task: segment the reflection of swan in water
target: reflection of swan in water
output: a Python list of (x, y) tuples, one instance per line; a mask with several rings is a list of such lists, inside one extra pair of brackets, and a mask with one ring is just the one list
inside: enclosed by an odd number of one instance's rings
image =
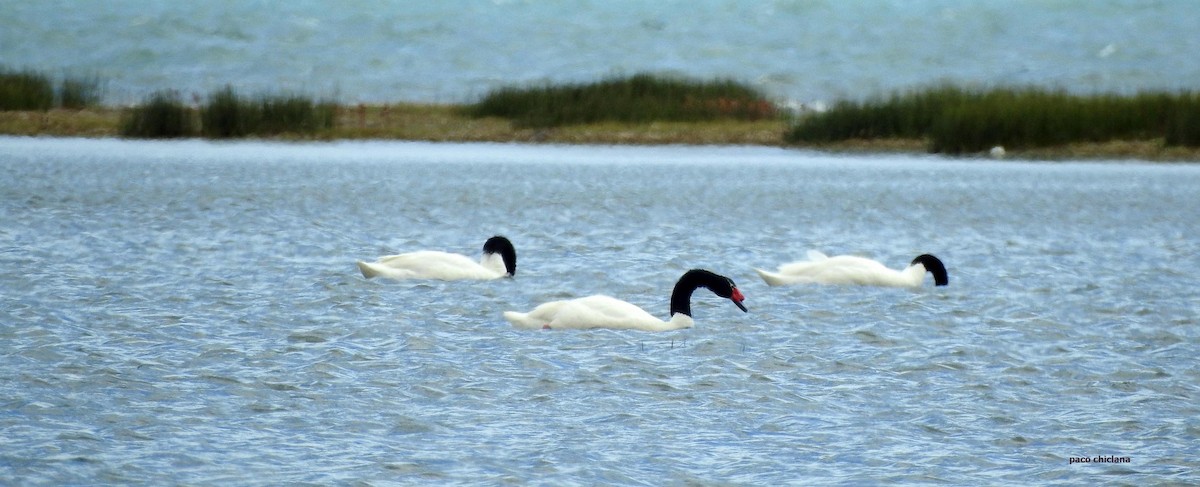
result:
[(691, 314), (690, 302), (692, 294), (697, 288), (704, 287), (720, 297), (729, 299), (743, 311), (747, 311), (742, 303), (744, 297), (731, 279), (702, 269), (694, 269), (685, 273), (677, 282), (671, 296), (670, 314), (669, 321), (660, 320), (637, 306), (605, 295), (595, 295), (582, 298), (549, 302), (540, 305), (527, 313), (508, 311), (503, 315), (515, 328), (536, 329), (587, 329), (594, 328), (631, 329), (649, 331), (666, 331), (692, 327), (694, 323)]
[(782, 265), (774, 272), (755, 269), (768, 285), (777, 286), (804, 283), (833, 284), (851, 284), (871, 286), (916, 287), (921, 285), (926, 272), (932, 273), (936, 287), (948, 285), (948, 277), (945, 265), (936, 257), (929, 254), (923, 254), (915, 258), (908, 267), (902, 270), (893, 270), (874, 260), (862, 257), (843, 255), (830, 257), (818, 251), (809, 251), (808, 256), (809, 260)]
[(467, 256), (439, 251), (421, 251), (381, 257), (375, 262), (370, 263), (361, 261), (356, 263), (365, 278), (382, 277), (397, 279), (481, 280), (486, 280), (513, 276), (516, 271), (516, 254), (512, 243), (504, 236), (493, 236), (484, 243), (481, 259), (477, 262)]

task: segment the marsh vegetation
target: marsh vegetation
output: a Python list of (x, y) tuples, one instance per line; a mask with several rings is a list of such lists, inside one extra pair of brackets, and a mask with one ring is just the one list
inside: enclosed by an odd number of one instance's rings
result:
[(1030, 87), (975, 90), (947, 85), (942, 85), (859, 102), (843, 101), (824, 112), (800, 118), (785, 136), (790, 144), (825, 143), (848, 140), (901, 138), (926, 140), (929, 152), (953, 154), (978, 153), (995, 146), (1003, 146), (1010, 149), (1031, 149), (1082, 143), (1107, 143), (1111, 141), (1161, 139), (1166, 146), (1200, 146), (1200, 98), (1194, 93), (1141, 93), (1130, 96), (1108, 94), (1076, 95), (1064, 91)]
[(595, 82), (503, 87), (490, 92), (477, 102), (464, 107), (464, 113), (473, 117), (502, 117), (524, 127), (550, 127), (607, 122), (641, 123), (654, 122), (697, 122), (727, 119), (749, 121), (769, 119), (777, 116), (778, 111), (763, 93), (737, 81), (725, 79), (707, 81), (642, 74), (625, 77), (615, 77)]
[(168, 138), (191, 137), (196, 134), (196, 125), (194, 112), (181, 101), (178, 93), (170, 91), (160, 91), (152, 94), (139, 106), (125, 111), (121, 116), (120, 132), (122, 136), (134, 138)]
[(230, 138), (276, 136), (286, 134), (309, 136), (334, 128), (336, 104), (326, 101), (318, 101), (296, 94), (246, 96), (240, 95), (229, 85), (209, 94), (205, 103), (194, 109), (185, 105), (176, 92), (161, 91), (151, 95), (141, 104), (126, 111), (122, 118), (121, 135), (128, 137), (151, 138), (192, 137), (198, 134), (208, 138)]
[(0, 69), (0, 133), (22, 135), (72, 135), (150, 138), (195, 137), (217, 138), (268, 137), (291, 139), (392, 139), (446, 141), (500, 141), (623, 144), (738, 144), (812, 147), (831, 150), (929, 152), (956, 155), (980, 154), (1001, 145), (1010, 153), (1039, 158), (1133, 157), (1149, 159), (1194, 160), (1200, 158), (1200, 92), (1078, 95), (1063, 90), (1028, 87), (973, 89), (944, 84), (856, 101), (841, 101), (826, 110), (788, 111), (749, 85), (726, 79), (700, 80), (645, 74), (609, 78), (594, 82), (499, 87), (466, 105), (409, 104), (348, 105), (298, 94), (240, 94), (229, 84), (204, 96), (193, 94), (188, 104), (176, 90), (158, 90), (135, 106), (121, 109), (99, 106), (101, 81), (97, 77), (65, 78), (57, 83), (45, 73)]
[(0, 66), (0, 111), (45, 111), (55, 108), (77, 110), (98, 105), (100, 100), (101, 84), (99, 76), (66, 76), (56, 82), (51, 76), (45, 73), (28, 69), (18, 70)]

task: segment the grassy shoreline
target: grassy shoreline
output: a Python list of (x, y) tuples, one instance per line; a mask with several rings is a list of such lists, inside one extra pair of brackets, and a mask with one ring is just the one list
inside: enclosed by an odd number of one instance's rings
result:
[[(928, 154), (928, 141), (910, 138), (855, 139), (821, 143), (784, 143), (783, 136), (795, 123), (783, 117), (759, 120), (683, 121), (667, 122), (618, 122), (610, 121), (554, 127), (524, 127), (500, 117), (474, 118), (464, 113), (463, 106), (411, 103), (338, 106), (335, 126), (305, 135), (283, 134), (269, 140), (397, 140), (451, 142), (507, 142), (565, 144), (632, 145), (747, 145), (783, 147), (841, 153), (885, 153)], [(0, 111), (0, 135), (105, 138), (119, 138), (123, 108), (92, 107), (78, 110), (54, 109), (43, 111)], [(1161, 138), (1153, 139), (1068, 144), (1043, 148), (1008, 151), (1006, 158), (1056, 160), (1137, 159), (1151, 161), (1177, 161), (1200, 162), (1200, 148), (1166, 147)], [(984, 154), (967, 154), (960, 157), (988, 157)]]
[(860, 101), (841, 100), (828, 110), (794, 112), (778, 105), (758, 89), (732, 79), (701, 80), (644, 73), (579, 83), (515, 85), (494, 89), (473, 103), (456, 105), (408, 103), (350, 106), (301, 94), (269, 92), (245, 95), (229, 84), (187, 104), (176, 90), (157, 90), (136, 106), (124, 108), (100, 106), (99, 77), (55, 79), (33, 70), (13, 70), (0, 66), (0, 135), (150, 138), (154, 139), (202, 137), (209, 139), (336, 140), (357, 139), (627, 145), (758, 145), (840, 152), (940, 154), (957, 157), (1009, 157), (1025, 159), (1140, 159), (1154, 161), (1200, 161), (1200, 92), (1083, 95), (1037, 87), (967, 88), (946, 84), (918, 88)]

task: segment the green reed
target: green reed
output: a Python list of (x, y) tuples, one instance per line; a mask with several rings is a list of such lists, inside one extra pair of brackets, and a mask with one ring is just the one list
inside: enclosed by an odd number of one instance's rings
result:
[(237, 94), (229, 85), (210, 95), (206, 104), (201, 107), (202, 135), (212, 138), (232, 138), (252, 136), (266, 136), (286, 134), (311, 134), (334, 127), (336, 108), (332, 102), (324, 101), (319, 102), (299, 95), (260, 95), (256, 97), (245, 97)]
[(1171, 116), (1167, 119), (1164, 138), (1165, 145), (1173, 146), (1200, 147), (1200, 93), (1189, 93), (1181, 94), (1174, 107)]
[(30, 70), (14, 70), (0, 67), (0, 111), (8, 111), (31, 110), (45, 111), (53, 107), (55, 98), (53, 86), (50, 77), (44, 74)]
[(674, 121), (702, 121), (722, 119), (759, 120), (777, 116), (777, 110), (759, 91), (732, 80), (697, 81), (645, 74), (610, 78), (599, 82), (518, 87), (504, 87), (491, 91), (479, 101), (466, 107), (464, 113), (474, 117), (499, 117), (511, 119), (517, 125), (531, 127), (548, 127), (609, 121), (627, 122)]
[(0, 111), (46, 111), (52, 108), (79, 109), (99, 105), (101, 97), (99, 76), (75, 77), (67, 77), (61, 80), (57, 86), (57, 91), (51, 76), (32, 70), (14, 70), (0, 67)]
[(268, 135), (289, 133), (306, 134), (312, 134), (322, 130), (334, 128), (337, 108), (334, 103), (327, 101), (315, 101), (299, 95), (262, 96), (258, 101), (261, 112), (261, 119), (258, 133)]
[(1168, 145), (1194, 145), (1200, 127), (1197, 123), (1196, 96), (1189, 93), (1170, 94), (1162, 93), (1075, 95), (1065, 91), (1036, 88), (1002, 88), (987, 90), (971, 90), (944, 85), (922, 90), (897, 93), (889, 97), (857, 102), (840, 102), (828, 111), (801, 118), (784, 137), (790, 143), (818, 143), (854, 139), (897, 138), (923, 138), (929, 140), (929, 151), (956, 154), (979, 152), (998, 145), (1010, 148), (1032, 148), (1074, 143), (1164, 137)]
[(201, 132), (205, 137), (214, 138), (232, 138), (245, 137), (254, 131), (260, 122), (261, 116), (256, 105), (238, 96), (230, 85), (212, 93), (205, 104), (201, 106), (200, 112), (201, 122)]
[(102, 80), (96, 75), (77, 77), (67, 77), (60, 81), (58, 92), (58, 106), (65, 109), (79, 110), (100, 105), (101, 99)]
[(152, 94), (139, 106), (127, 110), (122, 114), (119, 134), (125, 137), (140, 138), (168, 138), (191, 137), (197, 134), (193, 111), (181, 102), (178, 93), (171, 91), (160, 91)]

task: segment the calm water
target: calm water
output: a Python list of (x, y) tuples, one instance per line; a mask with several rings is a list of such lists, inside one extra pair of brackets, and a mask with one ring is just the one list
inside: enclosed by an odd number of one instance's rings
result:
[(1200, 75), (1199, 11), (1193, 0), (1032, 0), (998, 1), (918, 0), (894, 1), (776, 0), (766, 1), (712, 0), (690, 1), (591, 0), (566, 2), (455, 0), (431, 2), (338, 2), (302, 0), (284, 2), (139, 0), (92, 2), (41, 0), (34, 2), (5, 1), (0, 9), (0, 64), (78, 75), (98, 74), (105, 81), (109, 103), (137, 103), (154, 90), (171, 89), (201, 96), (228, 83), (247, 91), (297, 90), (315, 95), (335, 95), (344, 102), (468, 101), (499, 85), (548, 81), (591, 81), (604, 76), (645, 71), (678, 73), (702, 78), (729, 77), (748, 82), (785, 101), (814, 103), (869, 96), (946, 80), (982, 84), (1031, 84), (1089, 91), (1195, 88)]
[[(1200, 464), (1200, 253), (1197, 166), (1130, 163), (1049, 164), (894, 157), (842, 157), (766, 148), (630, 148), (402, 143), (281, 144), (0, 138), (0, 461), (2, 484), (146, 483), (151, 484), (680, 484), (1039, 483), (1197, 483)], [(669, 291), (678, 275), (694, 266), (732, 276), (747, 296), (748, 315), (709, 294), (696, 293), (694, 329), (660, 334), (631, 331), (515, 331), (500, 312), (598, 291), (627, 299), (665, 318)], [(799, 258), (809, 249), (873, 256), (897, 268), (922, 251), (938, 254), (950, 268), (951, 286), (914, 290), (806, 286), (769, 289), (751, 271)], [(495, 282), (407, 282), (364, 280), (353, 262), (391, 252), (432, 248), (472, 254), (496, 232), (512, 237), (520, 257), (517, 278)], [(1128, 456), (1122, 464), (1070, 464), (1070, 457)]]

